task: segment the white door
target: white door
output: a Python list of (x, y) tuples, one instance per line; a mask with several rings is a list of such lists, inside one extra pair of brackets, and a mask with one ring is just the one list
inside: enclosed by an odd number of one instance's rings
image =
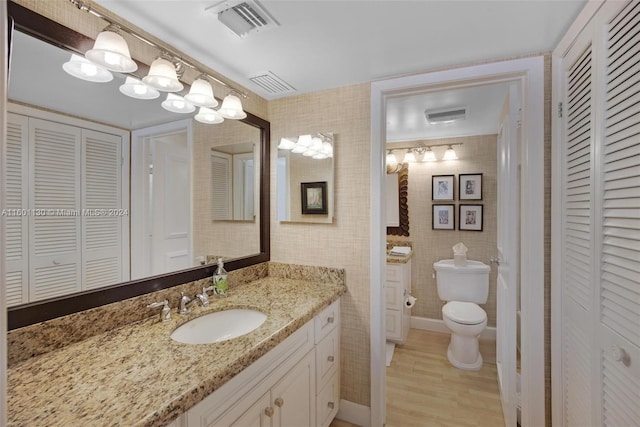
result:
[(517, 84), (511, 84), (504, 106), (499, 127), (498, 144), (498, 219), (497, 242), (498, 258), (494, 265), (497, 269), (497, 347), (496, 351), (498, 379), (504, 417), (506, 426), (515, 427), (517, 423), (517, 410), (518, 400), (516, 386), (516, 352), (518, 280), (519, 260), (519, 226), (518, 221), (519, 215), (518, 192), (519, 184), (518, 161), (518, 152), (519, 130), (518, 123), (520, 99)]
[(151, 233), (151, 274), (161, 274), (191, 267), (191, 238), (190, 161), (186, 132), (168, 136), (156, 137), (150, 139), (153, 176), (153, 182), (151, 192), (151, 216), (152, 222)]

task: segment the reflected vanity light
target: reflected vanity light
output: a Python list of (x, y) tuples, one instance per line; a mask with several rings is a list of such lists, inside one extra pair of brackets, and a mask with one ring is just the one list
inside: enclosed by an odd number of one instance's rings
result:
[(138, 99), (157, 99), (160, 95), (159, 91), (146, 85), (140, 80), (130, 76), (127, 76), (124, 84), (119, 87), (119, 91), (123, 94), (130, 97)]
[(118, 33), (119, 27), (115, 25), (110, 25), (98, 35), (92, 49), (85, 53), (85, 57), (91, 61), (102, 66), (107, 69), (116, 72), (127, 73), (136, 71), (138, 67), (136, 63), (131, 58), (130, 52), (127, 43), (122, 36)]
[(315, 135), (308, 134), (300, 135), (297, 139), (291, 138), (281, 138), (278, 148), (282, 150), (289, 150), (293, 153), (300, 154), (317, 160), (321, 160), (333, 157), (333, 134), (319, 133)]
[(168, 93), (166, 99), (162, 102), (161, 106), (165, 109), (171, 112), (178, 113), (186, 114), (195, 111), (195, 106), (180, 96), (172, 93)]
[(223, 122), (224, 118), (216, 111), (210, 108), (204, 107), (200, 107), (199, 111), (194, 117), (196, 121), (207, 124), (218, 124)]
[[(410, 163), (433, 162), (438, 160), (435, 153), (432, 149), (432, 147), (448, 147), (443, 155), (442, 160), (457, 160), (458, 158), (453, 146), (455, 145), (460, 146), (464, 144), (459, 143), (457, 144), (437, 144), (426, 146), (422, 144), (413, 147), (401, 148), (391, 148), (387, 150), (386, 161), (386, 165), (394, 165), (400, 163), (400, 159), (402, 159), (402, 163)], [(402, 158), (402, 151), (405, 153)]]
[(75, 54), (71, 54), (70, 60), (62, 65), (63, 70), (74, 77), (87, 81), (101, 83), (113, 80), (113, 76), (110, 71), (101, 66), (96, 64), (85, 58)]

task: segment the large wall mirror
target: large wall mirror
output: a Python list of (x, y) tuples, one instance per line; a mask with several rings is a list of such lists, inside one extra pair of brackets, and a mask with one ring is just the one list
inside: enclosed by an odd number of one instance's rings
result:
[[(22, 160), (13, 165), (13, 173), (22, 184), (16, 191), (26, 197), (12, 208), (32, 209), (39, 206), (37, 200), (47, 200), (73, 187), (78, 199), (75, 204), (53, 203), (54, 213), (37, 217), (29, 215), (7, 222), (7, 245), (18, 242), (7, 250), (7, 286), (13, 286), (8, 303), (9, 330), (211, 276), (216, 268), (213, 260), (223, 256), (227, 270), (233, 270), (269, 260), (269, 122), (251, 114), (244, 119), (209, 125), (192, 120), (194, 114), (178, 115), (159, 107), (163, 98), (144, 101), (123, 96), (118, 89), (128, 76), (115, 73), (112, 81), (98, 84), (82, 81), (67, 74), (61, 68), (73, 52), (82, 53), (92, 46), (93, 40), (12, 2), (8, 2), (8, 13), (13, 22), (9, 87), (10, 129), (24, 130), (8, 137), (18, 142), (7, 155), (20, 155), (20, 138), (37, 139), (38, 132), (59, 135), (67, 132), (80, 134), (77, 165), (63, 152), (64, 143), (35, 145), (29, 140)], [(46, 235), (37, 233), (49, 221), (61, 230), (67, 227), (67, 240), (47, 242)], [(69, 163), (76, 170), (75, 175), (64, 175), (62, 165)], [(100, 141), (100, 145), (91, 145), (94, 155), (90, 157), (84, 141)], [(114, 208), (110, 216), (84, 214), (103, 210)], [(80, 254), (78, 259), (63, 252), (65, 247)], [(119, 164), (117, 171), (106, 168), (110, 160)], [(21, 234), (12, 241), (11, 232)], [(52, 281), (57, 286), (45, 288)]]
[(308, 134), (282, 138), (278, 147), (277, 170), (277, 217), (279, 222), (332, 223), (334, 218), (334, 158), (335, 138), (332, 132), (323, 132), (314, 135)]

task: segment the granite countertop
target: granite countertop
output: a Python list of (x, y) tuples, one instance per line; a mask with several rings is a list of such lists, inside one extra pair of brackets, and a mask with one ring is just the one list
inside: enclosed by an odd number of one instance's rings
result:
[[(10, 426), (67, 426), (71, 425), (94, 426), (116, 425), (137, 426), (163, 426), (202, 400), (293, 333), (346, 291), (345, 285), (269, 277), (232, 289), (227, 299), (212, 299), (209, 307), (194, 307), (188, 315), (179, 315), (173, 306), (171, 322), (161, 323), (158, 316), (108, 332), (16, 364), (8, 370), (8, 421)], [(265, 323), (249, 334), (221, 343), (192, 345), (175, 342), (170, 337), (171, 332), (186, 321), (207, 313), (230, 308), (249, 308), (264, 312), (267, 316)]]

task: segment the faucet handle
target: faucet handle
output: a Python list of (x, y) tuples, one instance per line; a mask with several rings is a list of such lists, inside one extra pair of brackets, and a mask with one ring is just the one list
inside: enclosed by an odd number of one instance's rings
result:
[(209, 305), (209, 296), (207, 292), (208, 291), (213, 291), (213, 286), (209, 286), (211, 287), (204, 287), (202, 288), (202, 292), (199, 296), (200, 299), (203, 307), (205, 307)]
[(170, 321), (171, 317), (170, 308), (168, 302), (168, 300), (166, 300), (159, 302), (155, 302), (148, 305), (147, 308), (156, 308), (162, 306), (161, 314), (160, 314), (162, 322), (166, 322)]

